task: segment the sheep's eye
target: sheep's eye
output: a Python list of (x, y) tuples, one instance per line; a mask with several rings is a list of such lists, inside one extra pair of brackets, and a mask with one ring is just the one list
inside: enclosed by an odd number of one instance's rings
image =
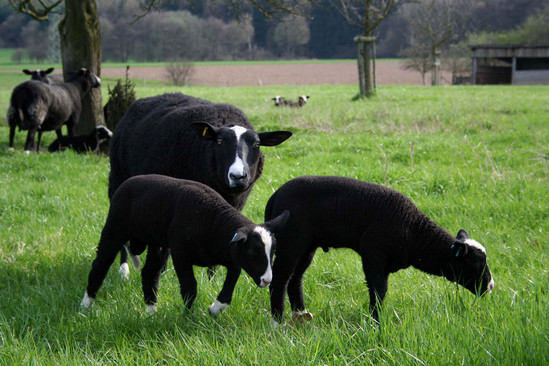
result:
[(254, 141), (253, 147), (255, 148), (259, 148), (260, 144), (259, 140), (258, 142), (257, 140), (255, 143)]
[(223, 140), (222, 142), (222, 139), (218, 139), (217, 141), (217, 145), (218, 143), (219, 145), (222, 144)]

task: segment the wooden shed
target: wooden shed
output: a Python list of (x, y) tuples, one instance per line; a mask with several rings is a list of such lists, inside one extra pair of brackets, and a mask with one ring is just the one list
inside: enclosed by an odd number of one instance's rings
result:
[(518, 85), (541, 84), (549, 84), (549, 45), (474, 45), (470, 47), (472, 51), (473, 70), (472, 81), (473, 84), (507, 84)]

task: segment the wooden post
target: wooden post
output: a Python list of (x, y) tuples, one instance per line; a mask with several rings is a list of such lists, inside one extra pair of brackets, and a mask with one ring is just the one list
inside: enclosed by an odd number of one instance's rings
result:
[(432, 84), (433, 86), (437, 85), (441, 85), (440, 70), (441, 61), (440, 58), (441, 54), (441, 50), (439, 48), (435, 48), (433, 52), (432, 69)]

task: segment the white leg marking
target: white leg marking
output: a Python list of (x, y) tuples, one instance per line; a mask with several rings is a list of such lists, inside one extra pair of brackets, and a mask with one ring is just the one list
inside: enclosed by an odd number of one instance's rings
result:
[(94, 301), (94, 298), (89, 297), (87, 291), (86, 291), (83, 298), (81, 302), (81, 307), (85, 309), (89, 309), (92, 305)]
[(209, 312), (212, 316), (216, 317), (220, 315), (225, 309), (229, 307), (229, 304), (222, 303), (220, 302), (216, 299), (213, 304), (209, 307)]
[(124, 263), (120, 266), (119, 271), (119, 273), (122, 278), (125, 279), (129, 279), (130, 271), (129, 272), (129, 267), (128, 263)]
[(148, 305), (146, 306), (146, 310), (147, 314), (152, 315), (153, 315), (158, 311), (157, 309), (157, 305), (155, 304), (153, 305)]

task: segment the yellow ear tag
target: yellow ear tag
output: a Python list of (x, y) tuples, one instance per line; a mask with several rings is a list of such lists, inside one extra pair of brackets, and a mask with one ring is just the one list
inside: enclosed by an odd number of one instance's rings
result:
[(206, 134), (208, 127), (205, 127), (202, 135), (204, 137)]

